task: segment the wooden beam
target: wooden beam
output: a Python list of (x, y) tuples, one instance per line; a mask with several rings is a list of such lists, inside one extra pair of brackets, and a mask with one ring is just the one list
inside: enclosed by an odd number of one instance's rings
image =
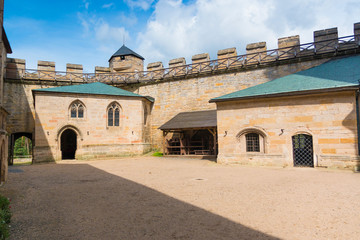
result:
[(163, 154), (166, 155), (167, 155), (167, 144), (166, 137), (168, 133), (168, 131), (164, 130), (163, 133)]
[(209, 128), (207, 129), (213, 136), (216, 135), (216, 129), (212, 129)]

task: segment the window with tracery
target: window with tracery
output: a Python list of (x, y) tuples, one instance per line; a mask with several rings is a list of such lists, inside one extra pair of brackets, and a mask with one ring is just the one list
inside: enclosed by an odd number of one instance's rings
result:
[(85, 107), (84, 106), (80, 101), (76, 101), (72, 103), (70, 107), (70, 117), (73, 118), (84, 118)]
[(108, 126), (120, 126), (120, 108), (119, 104), (115, 103), (111, 103), (109, 107), (108, 108), (107, 112), (108, 120)]

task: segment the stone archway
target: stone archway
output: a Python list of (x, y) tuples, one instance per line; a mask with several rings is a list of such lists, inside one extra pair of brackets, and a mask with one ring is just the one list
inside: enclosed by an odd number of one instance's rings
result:
[(8, 155), (8, 163), (9, 165), (13, 165), (14, 161), (14, 149), (16, 140), (17, 140), (22, 137), (24, 137), (28, 138), (31, 142), (31, 153), (33, 152), (33, 148), (32, 150), (34, 144), (32, 144), (33, 138), (33, 134), (32, 133), (22, 132), (15, 132), (17, 133), (12, 133), (10, 136), (9, 142)]
[(62, 156), (61, 158), (62, 160), (67, 159), (75, 159), (75, 155), (77, 148), (77, 135), (75, 131), (71, 129), (67, 129), (61, 133), (60, 142), (61, 145), (60, 146)]

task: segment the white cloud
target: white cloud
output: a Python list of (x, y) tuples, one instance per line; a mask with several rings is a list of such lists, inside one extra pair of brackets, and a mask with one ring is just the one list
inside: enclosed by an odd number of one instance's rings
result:
[(111, 26), (105, 19), (97, 17), (98, 16), (85, 13), (78, 13), (78, 18), (81, 23), (83, 27), (84, 34), (90, 41), (94, 41), (96, 48), (102, 52), (111, 56), (125, 41), (129, 41), (131, 40), (129, 32), (123, 27)]
[(140, 8), (146, 11), (147, 10), (149, 9), (154, 1), (155, 0), (124, 0), (127, 5), (132, 8)]
[(101, 19), (95, 24), (94, 29), (96, 38), (99, 43), (99, 48), (103, 51), (108, 53), (112, 53), (118, 49), (123, 43), (125, 41), (126, 41), (130, 40), (130, 36), (126, 29), (122, 27), (114, 27), (110, 26), (107, 22)]
[(162, 61), (166, 65), (170, 59), (178, 57), (186, 57), (188, 64), (192, 55), (204, 52), (209, 52), (212, 59), (216, 58), (217, 50), (232, 47), (237, 47), (238, 54), (245, 53), (246, 44), (254, 42), (266, 41), (268, 49), (277, 48), (277, 38), (294, 35), (299, 35), (302, 43), (311, 42), (314, 30), (339, 26), (339, 36), (352, 35), (353, 22), (359, 22), (360, 5), (350, 0), (337, 1), (333, 0), (323, 1), (297, 0), (290, 1), (284, 0), (198, 0), (185, 4), (180, 0), (159, 0), (155, 6), (155, 10), (143, 33), (139, 33), (137, 39), (138, 45), (137, 52), (147, 58), (147, 62)]
[(83, 0), (84, 6), (87, 11), (89, 7), (89, 5), (90, 3), (86, 0)]
[(102, 8), (110, 8), (115, 4), (113, 3), (110, 3), (102, 5)]
[(86, 36), (89, 32), (90, 28), (90, 22), (82, 15), (84, 14), (78, 13), (77, 12), (78, 20), (79, 18), (81, 24), (83, 28), (84, 33)]

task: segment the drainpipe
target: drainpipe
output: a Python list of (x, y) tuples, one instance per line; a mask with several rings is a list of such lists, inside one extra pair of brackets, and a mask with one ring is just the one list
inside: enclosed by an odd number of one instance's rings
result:
[(359, 110), (359, 88), (356, 92), (356, 112), (357, 128), (357, 133), (358, 151), (358, 155), (360, 155), (360, 127)]

